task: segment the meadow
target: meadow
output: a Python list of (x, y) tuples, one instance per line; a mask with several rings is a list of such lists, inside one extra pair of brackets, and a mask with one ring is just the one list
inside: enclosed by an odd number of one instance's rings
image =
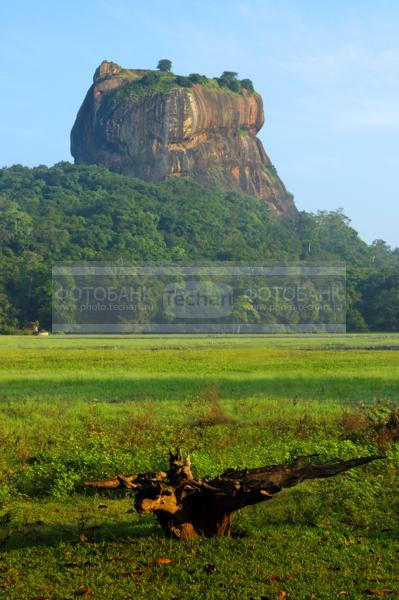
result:
[[(399, 598), (399, 433), (391, 423), (399, 402), (399, 334), (368, 334), (339, 336), (146, 336), (100, 336), (0, 337), (0, 599), (36, 600), (157, 598), (164, 599), (263, 599), (286, 598), (297, 600), (380, 597)], [(194, 471), (199, 477), (214, 476), (229, 467), (252, 467), (288, 461), (299, 455), (318, 453), (321, 458), (347, 458), (380, 452), (386, 458), (327, 480), (309, 481), (276, 495), (271, 501), (241, 511), (235, 523), (236, 539), (165, 540), (153, 517), (135, 514), (131, 491), (95, 492), (81, 488), (82, 480), (166, 468), (168, 449), (179, 446), (190, 452)]]

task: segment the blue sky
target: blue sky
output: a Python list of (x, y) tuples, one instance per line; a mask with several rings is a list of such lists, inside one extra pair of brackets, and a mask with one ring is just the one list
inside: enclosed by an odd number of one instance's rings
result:
[(97, 0), (42, 1), (14, 0), (0, 5), (0, 166), (20, 163), (31, 166), (69, 160), (69, 134), (78, 109), (89, 86), (95, 69), (103, 59), (113, 60), (126, 67), (155, 67), (159, 58), (171, 58), (175, 73), (200, 72), (214, 77), (225, 70), (238, 71), (240, 77), (250, 77), (264, 99), (266, 122), (260, 136), (268, 153), (300, 209), (312, 211), (342, 207), (364, 239), (369, 242), (380, 237), (393, 246), (399, 246), (399, 210), (397, 177), (399, 167), (399, 1), (337, 0), (330, 2), (319, 0)]

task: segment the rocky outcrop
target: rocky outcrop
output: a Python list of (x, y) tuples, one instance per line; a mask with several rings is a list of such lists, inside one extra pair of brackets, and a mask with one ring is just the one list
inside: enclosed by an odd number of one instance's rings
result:
[(215, 80), (186, 87), (177, 84), (172, 74), (159, 74), (153, 83), (151, 72), (143, 70), (126, 70), (113, 63), (104, 61), (95, 72), (94, 80), (79, 111), (71, 133), (71, 152), (77, 163), (93, 163), (103, 165), (122, 174), (135, 176), (151, 182), (159, 182), (170, 176), (189, 176), (205, 184), (216, 183), (228, 190), (239, 190), (264, 200), (278, 216), (291, 218), (297, 213), (291, 196), (287, 192), (256, 135), (265, 122), (261, 95), (242, 88), (238, 94), (219, 86)]

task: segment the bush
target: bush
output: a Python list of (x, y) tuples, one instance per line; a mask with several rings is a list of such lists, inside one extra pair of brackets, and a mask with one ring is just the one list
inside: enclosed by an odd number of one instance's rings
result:
[(228, 83), (227, 87), (232, 91), (237, 93), (240, 92), (241, 88), (240, 83), (236, 80), (232, 80)]
[(190, 74), (188, 78), (189, 78), (192, 83), (197, 84), (204, 84), (209, 82), (209, 80), (206, 76), (198, 74), (199, 73), (192, 73), (194, 74)]
[(244, 79), (240, 81), (240, 85), (242, 89), (243, 88), (247, 90), (251, 93), (255, 92), (254, 91), (254, 89), (253, 82), (249, 79)]
[(243, 137), (249, 135), (249, 129), (246, 127), (240, 127), (236, 132), (236, 137)]
[(155, 72), (150, 72), (143, 76), (141, 80), (141, 82), (144, 86), (149, 87), (155, 85), (159, 82), (160, 78), (160, 74)]
[(240, 83), (235, 77), (229, 75), (230, 72), (224, 72), (221, 77), (217, 79), (217, 81), (220, 87), (224, 87), (227, 88), (236, 93), (239, 93), (241, 89)]
[(186, 88), (192, 87), (192, 82), (189, 77), (183, 76), (176, 76), (175, 83), (176, 81), (176, 84), (182, 87), (188, 87)]

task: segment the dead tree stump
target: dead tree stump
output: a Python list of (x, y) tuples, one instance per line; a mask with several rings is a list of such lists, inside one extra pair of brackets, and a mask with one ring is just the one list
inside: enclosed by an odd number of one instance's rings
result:
[(169, 470), (142, 474), (118, 475), (109, 479), (88, 482), (84, 482), (84, 486), (99, 489), (127, 488), (135, 491), (135, 508), (140, 513), (154, 513), (164, 532), (167, 537), (180, 538), (231, 536), (232, 518), (235, 512), (247, 506), (269, 500), (284, 488), (292, 487), (307, 479), (331, 477), (356, 467), (384, 457), (375, 455), (341, 461), (319, 462), (316, 455), (299, 457), (291, 463), (239, 470), (229, 469), (214, 479), (208, 480), (193, 479), (190, 457), (184, 458), (181, 451), (171, 452)]

